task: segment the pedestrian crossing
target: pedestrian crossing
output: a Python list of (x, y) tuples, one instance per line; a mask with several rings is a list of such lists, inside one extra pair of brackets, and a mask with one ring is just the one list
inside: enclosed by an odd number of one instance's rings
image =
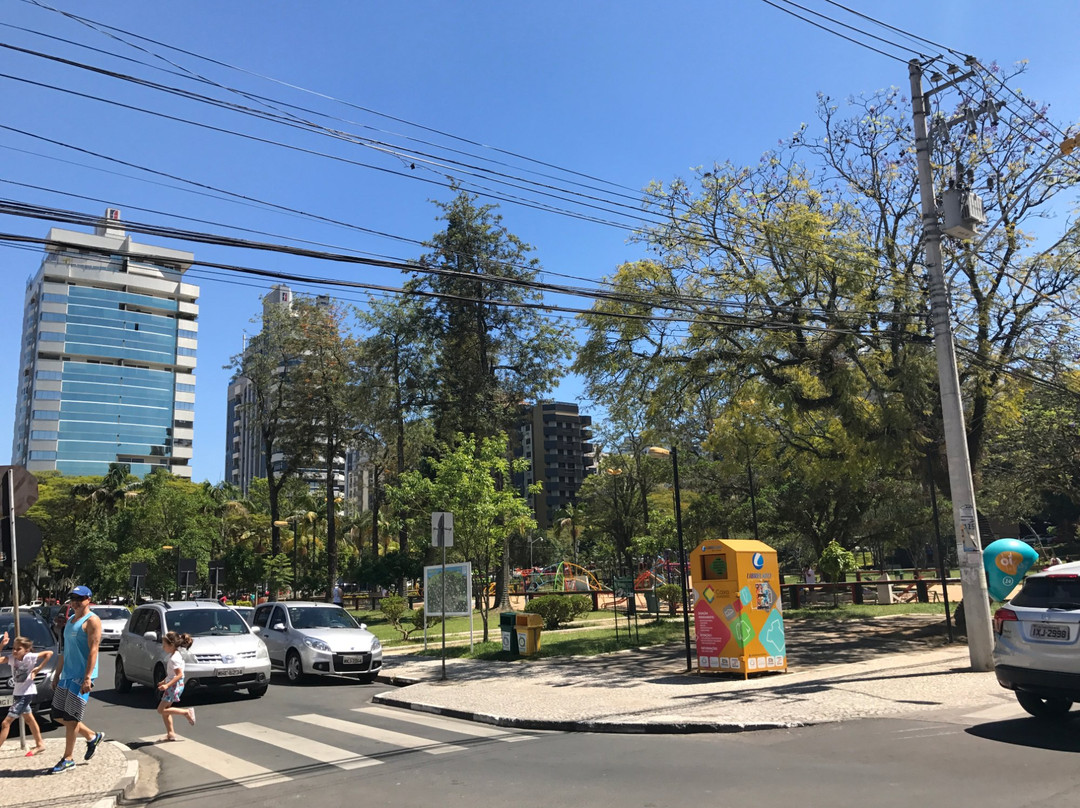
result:
[[(285, 783), (315, 767), (352, 770), (378, 766), (387, 758), (405, 753), (441, 755), (467, 752), (477, 742), (517, 742), (530, 740), (539, 734), (456, 720), (435, 715), (374, 706), (352, 708), (342, 718), (313, 712), (274, 717), (271, 724), (249, 721), (213, 725), (207, 721), (178, 741), (161, 743), (161, 734), (141, 739), (169, 764), (186, 764), (202, 775), (192, 775), (195, 781), (225, 780), (250, 789)], [(458, 736), (450, 740), (439, 738), (448, 734)]]

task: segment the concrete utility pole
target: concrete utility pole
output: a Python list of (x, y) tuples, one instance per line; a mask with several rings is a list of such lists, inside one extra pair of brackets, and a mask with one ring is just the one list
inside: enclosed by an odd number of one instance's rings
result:
[(928, 95), (954, 85), (968, 77), (970, 73), (933, 88), (925, 95), (922, 88), (922, 67), (916, 59), (909, 63), (916, 149), (923, 220), (923, 229), (929, 285), (930, 299), (952, 502), (971, 666), (974, 671), (993, 671), (993, 640), (988, 590), (982, 562), (982, 554), (953, 336), (950, 318), (950, 309), (941, 256), (941, 237), (932, 176), (930, 146), (927, 127)]

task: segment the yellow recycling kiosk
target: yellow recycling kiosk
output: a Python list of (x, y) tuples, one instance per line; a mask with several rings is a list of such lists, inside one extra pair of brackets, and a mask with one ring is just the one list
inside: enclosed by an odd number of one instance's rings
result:
[(703, 672), (742, 673), (746, 678), (750, 673), (787, 670), (787, 663), (780, 591), (781, 579), (775, 550), (760, 541), (721, 539), (706, 541), (690, 553), (690, 575), (692, 580), (696, 643), (699, 670)]

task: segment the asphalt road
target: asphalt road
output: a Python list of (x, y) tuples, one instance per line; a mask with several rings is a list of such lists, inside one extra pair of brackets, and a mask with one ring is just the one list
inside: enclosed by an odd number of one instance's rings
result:
[(186, 741), (151, 744), (164, 733), (150, 692), (139, 688), (124, 696), (111, 691), (112, 654), (106, 654), (90, 717), (91, 726), (144, 752), (160, 763), (154, 808), (176, 808), (217, 804), (238, 808), (310, 804), (323, 808), (376, 804), (405, 808), (450, 805), (610, 806), (619, 808), (752, 805), (758, 808), (857, 805), (892, 808), (932, 805), (989, 808), (1036, 808), (1077, 804), (1080, 791), (1080, 713), (1067, 725), (1049, 726), (1030, 719), (1004, 693), (1000, 706), (972, 713), (959, 710), (924, 711), (911, 718), (865, 720), (786, 730), (715, 735), (661, 736), (544, 733), (510, 730), (371, 707), (369, 697), (387, 687), (321, 678), (296, 687), (276, 679), (264, 698), (194, 696), (185, 703), (196, 707), (198, 725), (177, 724)]

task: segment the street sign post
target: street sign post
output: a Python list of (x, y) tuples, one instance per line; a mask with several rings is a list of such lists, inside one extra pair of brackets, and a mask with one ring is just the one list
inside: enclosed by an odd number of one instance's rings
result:
[[(41, 534), (32, 522), (20, 518), (38, 499), (37, 479), (22, 466), (3, 466), (0, 481), (2, 485), (2, 500), (0, 512), (3, 522), (3, 551), (11, 569), (12, 588), (13, 624), (15, 636), (21, 636), (20, 601), (18, 582), (18, 559), (20, 550), (26, 549), (25, 559), (36, 556), (41, 546)], [(24, 718), (19, 717), (20, 749), (26, 749), (26, 731)], [(37, 543), (31, 550), (31, 546), (22, 547), (25, 534), (31, 542)]]
[[(446, 579), (446, 548), (453, 545), (453, 514), (449, 512), (433, 512), (431, 516), (432, 534), (432, 547), (442, 547), (442, 569), (441, 580), (442, 590), (441, 603), (444, 610), (446, 603), (445, 583)], [(441, 622), (442, 636), (442, 651), (441, 680), (446, 680), (445, 649), (445, 613)], [(425, 594), (428, 588), (425, 584)], [(425, 609), (425, 616), (429, 613)]]
[(196, 559), (186, 559), (178, 558), (177, 567), (177, 576), (178, 588), (183, 592), (187, 590), (196, 572)]
[(149, 565), (144, 562), (135, 562), (130, 565), (129, 580), (129, 586), (134, 592), (134, 602), (136, 606), (139, 604), (139, 594), (141, 579), (147, 578), (149, 571)]
[(208, 572), (212, 588), (212, 595), (216, 600), (218, 596), (218, 588), (221, 584), (225, 575), (225, 562), (220, 560), (211, 560), (208, 566)]

